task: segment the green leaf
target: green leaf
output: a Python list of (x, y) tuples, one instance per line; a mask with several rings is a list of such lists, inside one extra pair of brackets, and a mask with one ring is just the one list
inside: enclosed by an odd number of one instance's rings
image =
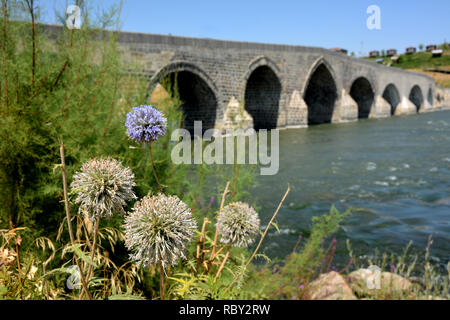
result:
[(271, 260), (267, 255), (260, 253), (259, 253), (255, 255), (255, 258), (260, 258), (264, 259), (268, 264), (269, 262), (270, 264)]
[(44, 278), (45, 278), (51, 275), (61, 273), (70, 273), (68, 268), (62, 267), (61, 268), (57, 268), (53, 269), (50, 271), (46, 273), (41, 277)]
[(280, 232), (280, 230), (277, 224), (277, 222), (276, 224), (274, 220), (271, 225), (273, 225), (278, 232), (279, 234)]
[(96, 265), (92, 259), (85, 254), (85, 252), (80, 249), (83, 245), (84, 244), (74, 244), (76, 245), (66, 247), (63, 251), (63, 255), (67, 252), (72, 252), (79, 258), (84, 262), (91, 265), (92, 265), (95, 269)]

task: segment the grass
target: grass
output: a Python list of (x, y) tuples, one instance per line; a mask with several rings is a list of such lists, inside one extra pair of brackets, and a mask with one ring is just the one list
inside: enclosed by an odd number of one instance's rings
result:
[[(441, 86), (446, 88), (450, 88), (450, 74), (447, 74), (438, 72), (434, 72), (426, 70), (430, 68), (435, 69), (444, 69), (448, 70), (450, 67), (450, 50), (445, 50), (442, 56), (433, 58), (431, 52), (419, 52), (409, 55), (403, 54), (399, 55), (399, 59), (397, 63), (392, 62), (391, 57), (384, 57), (384, 61), (383, 64), (402, 69), (425, 74), (435, 79), (436, 83)], [(363, 58), (373, 62), (380, 57), (372, 58)]]
[[(431, 52), (419, 52), (409, 55), (403, 54), (399, 55), (399, 59), (398, 63), (393, 63), (390, 57), (384, 57), (384, 64), (388, 65), (392, 63), (392, 66), (397, 67), (403, 69), (415, 69), (436, 68), (441, 67), (450, 66), (450, 50), (446, 50), (441, 57), (437, 57), (433, 58)], [(375, 58), (364, 58), (373, 62), (380, 57)]]

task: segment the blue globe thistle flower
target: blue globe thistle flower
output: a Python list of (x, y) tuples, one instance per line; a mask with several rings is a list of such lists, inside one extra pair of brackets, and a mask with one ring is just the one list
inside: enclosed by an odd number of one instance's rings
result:
[(157, 195), (147, 195), (135, 204), (132, 211), (126, 216), (124, 225), (125, 231), (125, 245), (131, 252), (130, 259), (145, 267), (160, 264), (165, 269), (170, 265), (175, 266), (179, 258), (186, 258), (186, 252), (189, 245), (193, 238), (197, 225), (190, 210), (185, 203), (180, 200), (177, 196), (168, 196), (161, 193)]
[(117, 160), (110, 158), (95, 158), (86, 162), (82, 165), (81, 170), (74, 175), (73, 180), (71, 184), (72, 192), (77, 195), (75, 203), (80, 203), (79, 212), (85, 214), (92, 220), (105, 216), (109, 218), (116, 212), (123, 214), (125, 213), (123, 208), (128, 200), (137, 199), (132, 189), (136, 185), (134, 181), (134, 175), (129, 167), (125, 167)]
[(223, 208), (218, 214), (217, 223), (217, 227), (219, 234), (221, 237), (221, 242), (225, 244), (231, 244), (235, 246), (245, 248), (252, 244), (259, 232), (260, 225), (260, 221), (258, 213), (246, 203), (240, 202), (234, 202)]
[(129, 112), (127, 115), (126, 123), (127, 131), (128, 136), (134, 140), (139, 143), (150, 143), (157, 140), (166, 133), (166, 126), (167, 120), (159, 110), (150, 105), (143, 105), (138, 107), (133, 107), (133, 111)]

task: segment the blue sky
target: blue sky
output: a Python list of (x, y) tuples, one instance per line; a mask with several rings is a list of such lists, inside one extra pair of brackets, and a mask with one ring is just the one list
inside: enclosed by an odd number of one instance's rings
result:
[[(128, 31), (244, 41), (286, 44), (314, 46), (329, 48), (341, 47), (355, 53), (392, 48), (396, 48), (402, 53), (406, 47), (450, 41), (450, 0), (368, 0), (274, 0), (270, 1), (264, 0), (208, 0), (171, 0), (167, 1), (139, 0), (125, 0), (122, 12), (122, 30)], [(381, 30), (369, 30), (365, 24), (369, 15), (365, 12), (370, 5), (378, 5), (381, 10)], [(57, 0), (42, 0), (46, 13), (43, 18), (47, 22), (54, 23), (53, 7), (61, 8), (75, 1)], [(107, 6), (120, 2), (117, 0), (97, 0), (95, 5)]]

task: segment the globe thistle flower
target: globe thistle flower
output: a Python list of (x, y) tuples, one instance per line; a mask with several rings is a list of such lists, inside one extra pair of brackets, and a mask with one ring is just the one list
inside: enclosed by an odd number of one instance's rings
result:
[(166, 119), (161, 112), (150, 105), (144, 105), (137, 107), (133, 107), (133, 111), (132, 111), (127, 114), (127, 118), (125, 124), (127, 128), (127, 132), (128, 136), (134, 140), (139, 143), (150, 143), (157, 140), (166, 133)]
[(104, 159), (97, 159), (93, 158), (82, 165), (81, 170), (74, 175), (74, 180), (71, 184), (72, 192), (77, 194), (75, 202), (80, 204), (79, 212), (85, 214), (92, 220), (105, 216), (109, 218), (115, 213), (125, 214), (124, 207), (127, 200), (137, 199), (132, 189), (135, 185), (134, 180), (134, 175), (130, 169), (122, 165), (119, 161), (110, 158)]
[(136, 203), (133, 209), (125, 219), (125, 245), (131, 252), (130, 259), (145, 267), (152, 265), (160, 264), (164, 270), (169, 265), (176, 265), (179, 258), (186, 258), (185, 252), (189, 244), (193, 239), (194, 231), (197, 226), (187, 205), (176, 196), (168, 196), (161, 193), (157, 195), (149, 195), (145, 197), (140, 201)]
[(236, 202), (228, 205), (219, 212), (217, 220), (217, 228), (221, 238), (221, 242), (225, 244), (231, 243), (238, 247), (246, 247), (253, 243), (259, 231), (260, 225), (260, 220), (257, 212), (246, 203)]

